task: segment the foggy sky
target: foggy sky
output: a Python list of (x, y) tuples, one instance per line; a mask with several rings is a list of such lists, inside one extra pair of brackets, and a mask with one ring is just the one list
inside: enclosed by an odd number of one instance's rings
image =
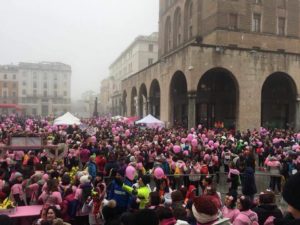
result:
[(66, 63), (72, 66), (72, 87), (71, 92), (72, 100), (80, 98), (82, 91), (93, 90), (98, 94), (101, 80), (109, 75), (108, 67), (119, 55), (134, 39), (137, 35), (147, 35), (158, 31), (158, 0), (0, 0), (0, 64), (16, 64), (20, 62), (34, 62), (49, 61)]

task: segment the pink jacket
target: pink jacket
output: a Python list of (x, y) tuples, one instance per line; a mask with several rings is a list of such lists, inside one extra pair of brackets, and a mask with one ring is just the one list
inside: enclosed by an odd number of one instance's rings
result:
[(230, 168), (229, 170), (228, 177), (229, 178), (231, 178), (231, 174), (238, 175), (240, 174), (239, 170)]
[(256, 213), (251, 210), (246, 210), (248, 211), (243, 211), (239, 213), (239, 214), (236, 218), (233, 223), (233, 225), (253, 225), (251, 224), (255, 221), (258, 222), (258, 217)]
[(237, 209), (232, 209), (228, 208), (225, 206), (224, 206), (221, 211), (222, 211), (222, 214), (224, 218), (229, 218), (231, 222), (233, 222), (239, 214), (241, 212)]

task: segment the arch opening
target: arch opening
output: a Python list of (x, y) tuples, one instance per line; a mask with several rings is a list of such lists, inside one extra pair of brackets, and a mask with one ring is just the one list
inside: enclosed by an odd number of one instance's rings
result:
[(238, 86), (234, 76), (231, 72), (225, 69), (221, 68), (215, 68), (208, 71), (203, 75), (198, 84), (197, 92), (196, 109), (196, 120), (198, 124), (202, 124), (209, 128), (214, 127), (225, 127), (230, 129), (234, 129), (236, 125), (237, 116), (238, 92)]
[(187, 82), (185, 76), (181, 71), (177, 71), (173, 76), (171, 82), (170, 89), (171, 117), (170, 117), (172, 121), (174, 126), (180, 126), (187, 127), (188, 125), (188, 108), (187, 87)]
[(152, 81), (150, 88), (150, 92), (149, 97), (150, 95), (149, 102), (149, 113), (155, 117), (159, 119), (160, 119), (160, 99), (161, 95), (159, 82), (156, 79)]
[(142, 84), (139, 91), (139, 108), (138, 106), (139, 112), (139, 116), (142, 118), (146, 116), (147, 114), (147, 90), (145, 84)]
[(289, 75), (282, 72), (277, 72), (270, 75), (263, 84), (261, 96), (261, 124), (263, 127), (274, 128), (291, 128), (295, 126), (296, 102), (296, 98), (297, 94), (296, 87), (295, 83)]

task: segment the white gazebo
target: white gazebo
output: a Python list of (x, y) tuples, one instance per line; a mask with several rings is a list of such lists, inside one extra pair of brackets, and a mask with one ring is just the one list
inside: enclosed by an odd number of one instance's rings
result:
[(56, 125), (80, 125), (81, 123), (80, 119), (79, 119), (73, 115), (69, 112), (68, 112), (63, 115), (55, 119), (53, 124)]
[(165, 127), (165, 123), (162, 121), (154, 117), (150, 114), (148, 115), (142, 119), (135, 122), (135, 124), (145, 124), (147, 127), (152, 128), (156, 128), (161, 127), (159, 128)]

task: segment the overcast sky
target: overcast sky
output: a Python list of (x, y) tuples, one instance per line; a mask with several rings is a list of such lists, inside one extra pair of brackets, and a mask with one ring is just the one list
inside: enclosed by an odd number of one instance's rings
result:
[(109, 75), (108, 70), (109, 66), (119, 55), (134, 39), (137, 35), (148, 35), (158, 30), (158, 4), (159, 0), (0, 0), (0, 64), (16, 64), (20, 62), (34, 62), (47, 61), (62, 62), (71, 65), (72, 69), (72, 98), (78, 99), (84, 91), (92, 90), (98, 93), (101, 80)]

